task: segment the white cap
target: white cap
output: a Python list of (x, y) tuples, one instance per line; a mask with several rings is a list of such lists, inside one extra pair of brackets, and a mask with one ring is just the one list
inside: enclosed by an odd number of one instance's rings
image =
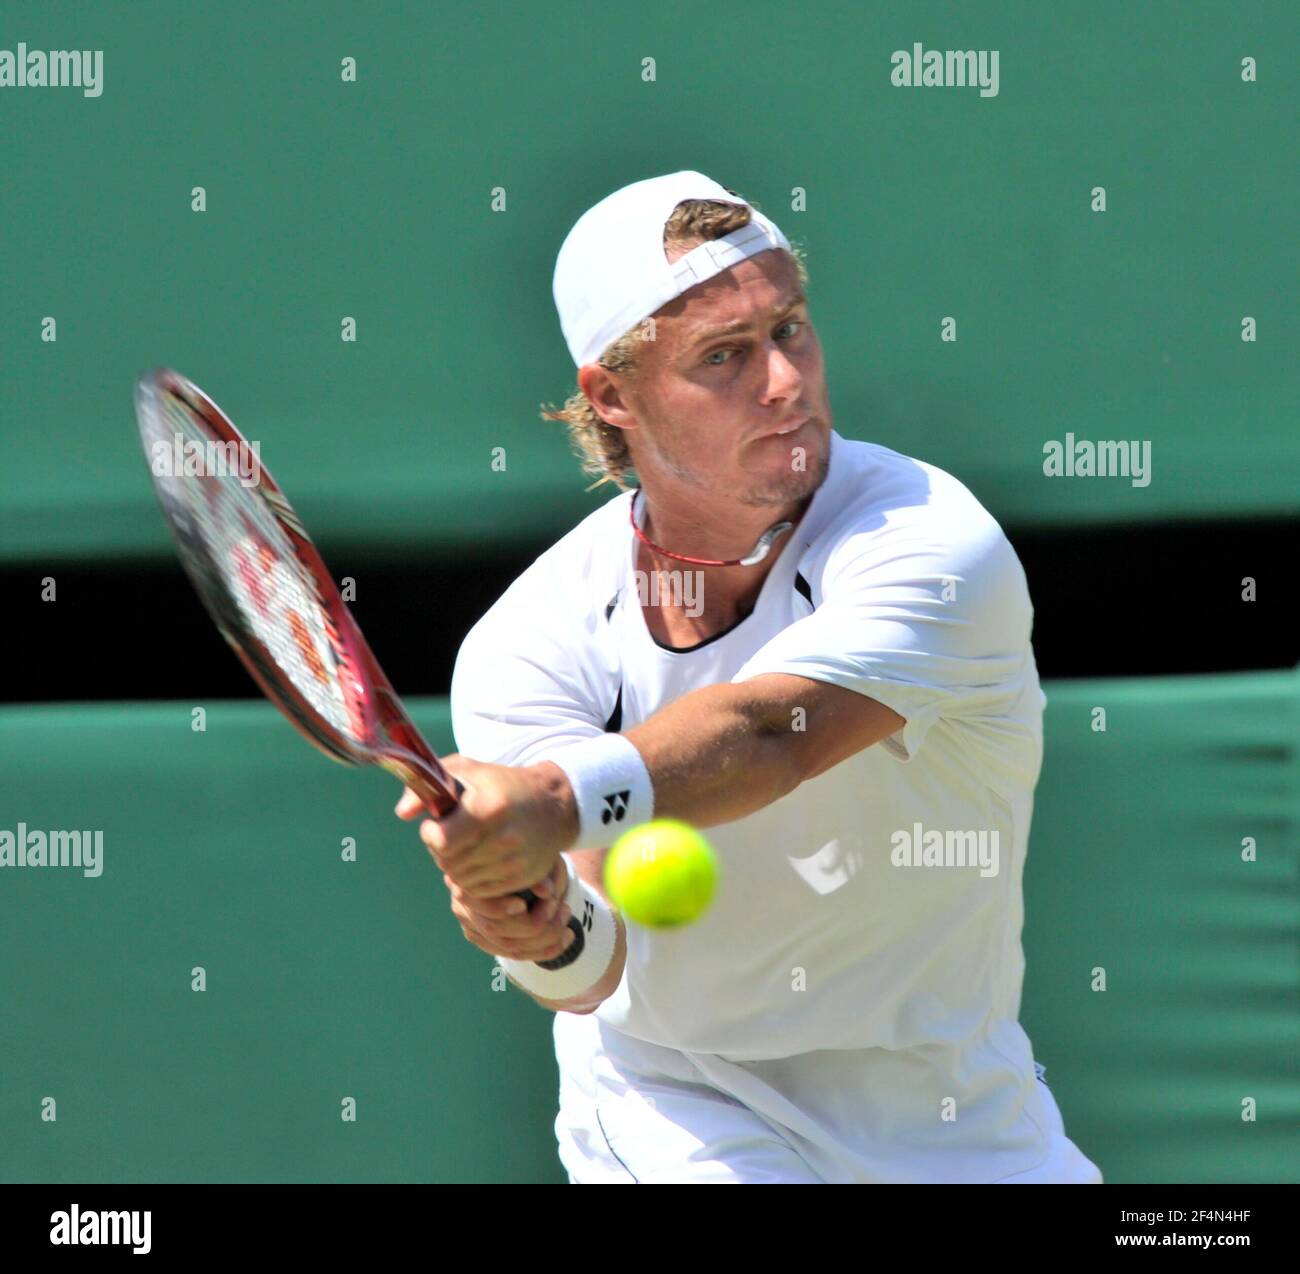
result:
[[(775, 248), (790, 249), (789, 241), (773, 222), (741, 198), (699, 172), (687, 170), (629, 184), (606, 197), (579, 218), (560, 247), (554, 275), (553, 293), (564, 337), (577, 367), (596, 361), (607, 346), (674, 298), (756, 253)], [(751, 207), (751, 223), (724, 237), (702, 243), (670, 265), (664, 255), (663, 234), (665, 224), (678, 203), (692, 199), (717, 200)]]

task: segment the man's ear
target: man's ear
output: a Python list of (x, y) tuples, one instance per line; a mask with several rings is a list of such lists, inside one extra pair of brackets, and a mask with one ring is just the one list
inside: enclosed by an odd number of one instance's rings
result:
[(622, 428), (635, 427), (635, 419), (617, 377), (595, 362), (579, 368), (577, 376), (579, 387), (605, 423)]

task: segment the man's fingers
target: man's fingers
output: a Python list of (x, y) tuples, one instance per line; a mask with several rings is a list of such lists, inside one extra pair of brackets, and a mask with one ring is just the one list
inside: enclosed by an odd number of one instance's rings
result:
[(452, 909), (461, 925), (464, 936), (473, 945), (497, 958), (537, 961), (552, 959), (562, 953), (573, 939), (567, 907), (563, 907), (554, 920), (544, 926), (537, 933), (518, 936), (503, 936), (493, 931), (497, 926), (478, 924), (475, 917), (458, 904), (453, 903)]
[[(465, 788), (471, 788), (470, 777), (472, 770), (481, 768), (481, 764), (458, 754), (452, 754), (441, 759), (444, 768), (454, 777), (460, 779)], [(411, 788), (405, 787), (394, 809), (394, 813), (400, 818), (409, 820), (423, 813), (430, 813), (424, 803)], [(451, 817), (450, 812), (444, 819)]]
[(401, 819), (409, 820), (424, 812), (425, 808), (422, 802), (411, 789), (405, 788), (394, 809), (394, 813)]
[(571, 940), (571, 930), (566, 926), (549, 930), (545, 935), (532, 939), (514, 940), (502, 939), (475, 929), (472, 925), (462, 922), (462, 931), (467, 941), (489, 954), (501, 958), (537, 961), (555, 958), (565, 949)]
[(422, 837), (445, 876), (451, 878), (466, 897), (475, 901), (487, 901), (510, 897), (524, 890), (528, 885), (528, 874), (523, 858), (514, 855), (497, 862), (476, 863), (472, 857), (451, 858), (443, 850), (435, 831)]
[(566, 926), (561, 930), (557, 931), (553, 936), (549, 935), (546, 940), (528, 946), (521, 958), (537, 961), (552, 959), (561, 954), (574, 940), (574, 932)]
[(525, 901), (512, 895), (489, 898), (470, 898), (464, 891), (448, 874), (444, 873), (443, 880), (455, 900), (462, 903), (472, 902), (472, 911), (476, 916), (484, 919), (501, 920), (525, 915), (528, 909)]
[(467, 893), (444, 875), (444, 880), (452, 894), (453, 910), (471, 917), (475, 926), (505, 935), (523, 936), (537, 933), (563, 913), (565, 917), (570, 913), (567, 904), (560, 900), (540, 900), (529, 910), (514, 910), (515, 904), (524, 901), (513, 897), (480, 899)]
[[(412, 789), (406, 787), (394, 808), (395, 815), (404, 820), (410, 820), (422, 815), (431, 818), (435, 817), (434, 813)], [(439, 821), (444, 823), (456, 813), (460, 806), (439, 817)], [(464, 819), (457, 823), (457, 827), (462, 826)]]
[(463, 808), (458, 807), (450, 813), (438, 819), (428, 818), (420, 825), (419, 833), (423, 842), (449, 860), (469, 857), (487, 833), (486, 827)]
[(555, 958), (565, 950), (572, 938), (572, 931), (567, 928), (552, 938), (531, 943), (495, 944), (492, 954), (506, 958), (536, 962)]
[(569, 908), (564, 903), (553, 910), (549, 904), (536, 908), (533, 913), (517, 917), (495, 918), (483, 916), (461, 898), (453, 898), (452, 912), (461, 923), (472, 927), (489, 939), (508, 942), (524, 942), (556, 938), (567, 924), (570, 914)]
[(477, 901), (515, 895), (527, 886), (527, 875), (522, 861), (510, 859), (498, 864), (477, 869), (472, 869), (466, 874), (462, 866), (459, 870), (455, 863), (448, 863), (447, 871), (456, 877), (467, 896)]

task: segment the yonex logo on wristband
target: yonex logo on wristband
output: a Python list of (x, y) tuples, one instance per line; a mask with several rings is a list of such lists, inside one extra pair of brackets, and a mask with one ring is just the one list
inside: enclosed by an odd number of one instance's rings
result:
[(556, 751), (553, 759), (569, 780), (578, 814), (578, 843), (589, 847), (609, 846), (627, 827), (650, 821), (654, 811), (653, 788), (645, 764), (636, 747), (626, 735), (607, 732)]
[(630, 788), (619, 792), (607, 794), (602, 798), (605, 806), (601, 814), (601, 822), (606, 825), (612, 821), (622, 821), (625, 817), (630, 796)]

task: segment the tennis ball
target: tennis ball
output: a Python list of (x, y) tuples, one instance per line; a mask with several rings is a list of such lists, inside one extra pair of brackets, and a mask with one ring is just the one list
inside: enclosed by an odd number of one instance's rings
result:
[(646, 927), (668, 928), (695, 921), (712, 901), (718, 874), (718, 863), (710, 844), (696, 829), (679, 820), (659, 818), (628, 830), (617, 840), (606, 857), (603, 880), (609, 897), (627, 918)]

